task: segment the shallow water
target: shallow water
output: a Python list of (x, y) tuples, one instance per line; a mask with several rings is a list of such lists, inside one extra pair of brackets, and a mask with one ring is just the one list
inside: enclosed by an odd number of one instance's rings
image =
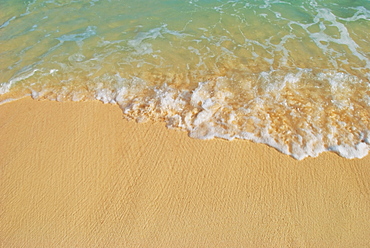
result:
[(315, 156), (324, 151), (333, 151), (347, 158), (364, 157), (369, 151), (370, 81), (370, 2), (366, 0), (321, 1), (317, 0), (295, 1), (264, 0), (244, 1), (205, 0), (181, 1), (139, 0), (130, 2), (121, 0), (99, 1), (68, 0), (28, 1), (2, 0), (0, 5), (0, 94), (4, 102), (27, 95), (59, 101), (97, 99), (107, 103), (119, 104), (126, 118), (141, 121), (150, 120), (165, 121), (168, 127), (187, 130), (191, 137), (205, 139), (217, 137), (228, 139), (240, 138), (267, 144), (298, 159), (310, 156)]

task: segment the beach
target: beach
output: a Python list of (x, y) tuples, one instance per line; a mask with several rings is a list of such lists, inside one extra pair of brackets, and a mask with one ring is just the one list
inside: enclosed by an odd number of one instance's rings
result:
[(360, 159), (346, 159), (333, 153), (323, 153), (315, 158), (309, 158), (299, 161), (265, 145), (243, 140), (226, 141), (221, 139), (203, 140), (189, 138), (186, 132), (168, 129), (160, 122), (138, 123), (124, 120), (121, 109), (116, 105), (104, 104), (98, 101), (70, 102), (36, 101), (30, 97), (0, 105), (0, 247), (368, 247), (370, 243), (370, 156)]

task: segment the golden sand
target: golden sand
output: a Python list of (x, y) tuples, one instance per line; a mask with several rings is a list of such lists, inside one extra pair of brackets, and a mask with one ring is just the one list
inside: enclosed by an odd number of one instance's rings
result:
[(370, 247), (370, 155), (362, 159), (347, 160), (332, 153), (322, 154), (318, 157), (297, 161), (267, 146), (246, 141), (226, 141), (219, 139), (204, 141), (189, 138), (185, 132), (166, 129), (163, 123), (151, 123), (139, 124), (123, 120), (120, 107), (94, 102), (64, 103), (24, 99), (0, 105), (0, 247)]

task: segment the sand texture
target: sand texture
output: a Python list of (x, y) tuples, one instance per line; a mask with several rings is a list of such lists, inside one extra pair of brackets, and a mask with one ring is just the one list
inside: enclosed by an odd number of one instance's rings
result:
[(118, 106), (104, 104), (97, 102), (63, 103), (24, 99), (0, 105), (0, 247), (370, 247), (370, 155), (362, 159), (347, 160), (332, 153), (326, 153), (314, 158), (297, 161), (267, 146), (246, 141), (226, 141), (219, 139), (204, 141), (189, 138), (186, 133), (165, 128), (164, 123), (148, 123), (140, 124), (125, 121)]

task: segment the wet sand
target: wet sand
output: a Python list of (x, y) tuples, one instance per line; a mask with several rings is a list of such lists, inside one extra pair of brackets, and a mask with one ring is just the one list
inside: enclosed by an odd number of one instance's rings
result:
[(239, 140), (229, 142), (219, 139), (204, 141), (189, 138), (185, 132), (166, 129), (163, 123), (139, 123), (125, 121), (118, 106), (103, 104), (99, 102), (68, 102), (64, 103), (33, 100), (28, 98), (0, 105), (0, 247), (366, 247), (370, 246), (370, 156), (360, 159), (348, 160), (331, 153), (325, 153), (316, 158), (309, 158), (298, 161), (267, 146)]

